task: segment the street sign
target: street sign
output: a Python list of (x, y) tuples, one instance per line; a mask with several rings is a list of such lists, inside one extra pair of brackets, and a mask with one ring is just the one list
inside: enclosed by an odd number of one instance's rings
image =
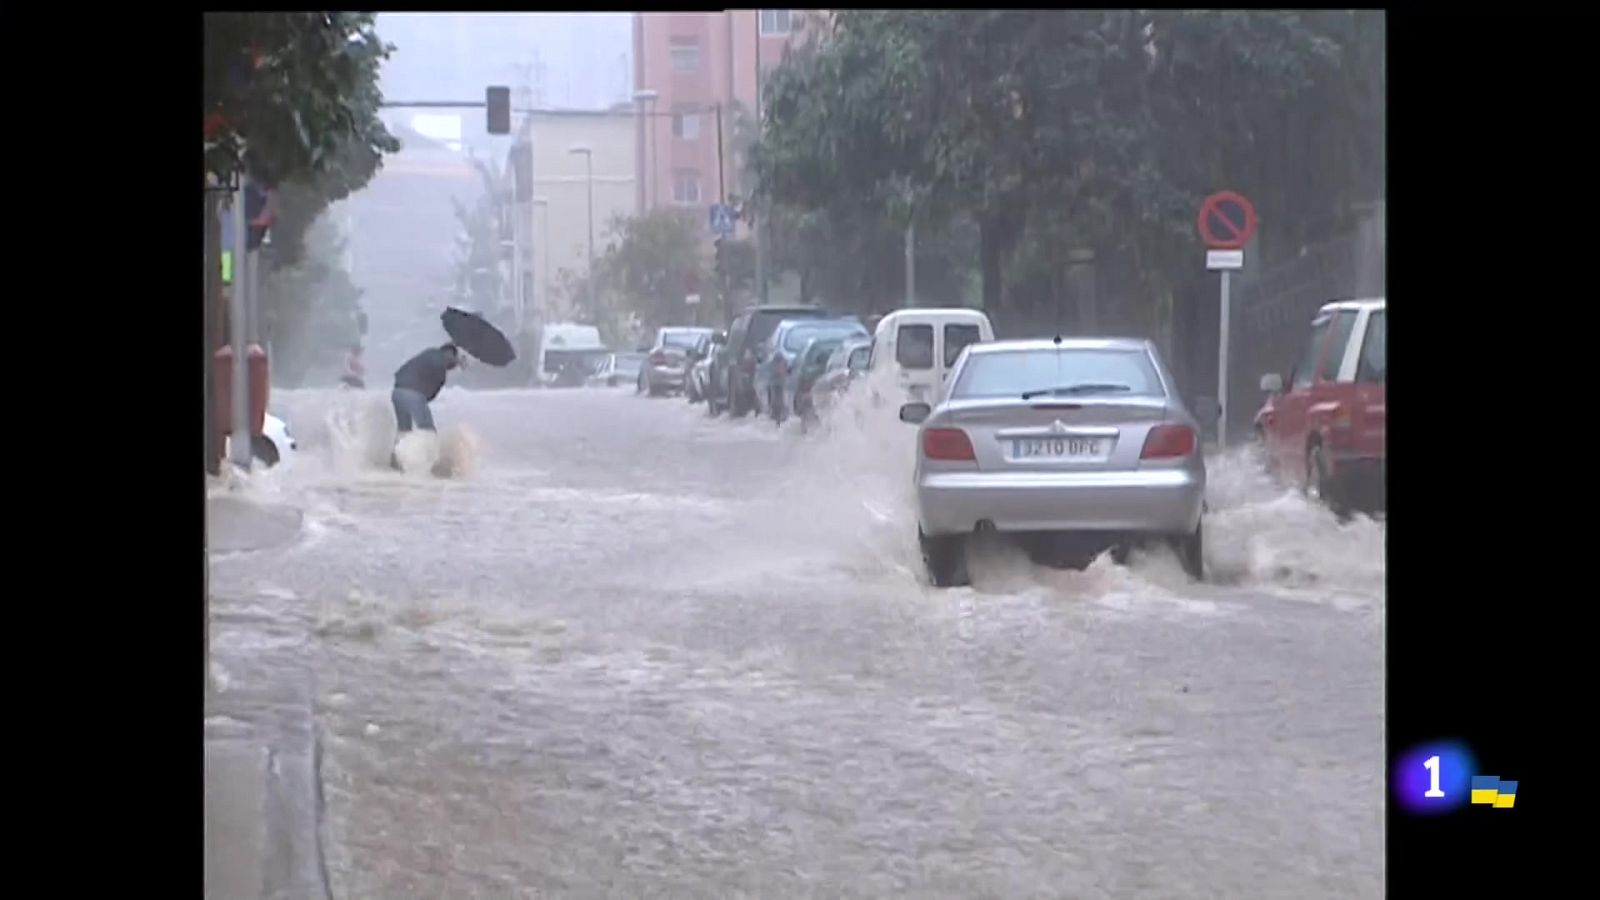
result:
[(1230, 278), (1233, 271), (1243, 267), (1243, 249), (1254, 235), (1258, 224), (1256, 212), (1251, 202), (1241, 194), (1231, 191), (1220, 191), (1209, 196), (1202, 203), (1197, 217), (1200, 235), (1208, 247), (1207, 269), (1220, 272), (1220, 289), (1217, 402), (1219, 409), (1217, 436), (1219, 446), (1225, 449), (1227, 445), (1227, 417), (1229, 413), (1229, 350), (1231, 325)]
[(701, 296), (697, 293), (686, 294), (685, 300), (686, 304), (691, 306), (700, 304)]
[(710, 230), (715, 234), (723, 236), (731, 235), (734, 230), (734, 213), (729, 206), (722, 204), (712, 204), (709, 208), (709, 220)]
[(1244, 250), (1208, 250), (1206, 256), (1207, 270), (1237, 270), (1243, 268)]
[(1242, 195), (1232, 191), (1221, 191), (1206, 198), (1201, 205), (1198, 220), (1200, 234), (1207, 246), (1213, 249), (1228, 250), (1242, 249), (1254, 234), (1258, 223), (1255, 209), (1249, 200)]

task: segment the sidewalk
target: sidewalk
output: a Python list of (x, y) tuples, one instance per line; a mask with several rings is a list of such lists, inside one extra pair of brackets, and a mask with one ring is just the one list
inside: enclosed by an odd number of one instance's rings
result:
[(298, 538), (303, 524), (303, 514), (299, 509), (288, 506), (258, 503), (247, 499), (225, 495), (215, 495), (207, 498), (206, 519), (209, 551), (222, 553), (271, 549), (289, 544)]
[[(324, 900), (331, 896), (325, 877), (320, 839), (320, 750), (314, 710), (314, 692), (304, 652), (311, 642), (290, 619), (268, 620), (244, 612), (226, 596), (213, 593), (210, 603), (211, 674), (204, 702), (205, 829), (204, 896), (212, 900)], [(290, 544), (301, 535), (302, 513), (293, 507), (268, 505), (226, 495), (207, 498), (208, 546), (213, 553), (265, 550)], [(263, 633), (275, 637), (265, 648), (258, 642)]]

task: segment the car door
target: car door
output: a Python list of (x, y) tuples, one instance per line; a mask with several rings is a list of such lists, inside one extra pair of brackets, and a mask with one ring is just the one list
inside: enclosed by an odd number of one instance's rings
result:
[(1311, 389), (1314, 383), (1316, 371), (1329, 335), (1333, 318), (1332, 313), (1321, 313), (1313, 321), (1299, 360), (1291, 371), (1283, 393), (1274, 399), (1272, 407), (1262, 419), (1269, 446), (1279, 472), (1300, 474), (1306, 445), (1308, 424), (1307, 412), (1311, 402)]
[[(1350, 412), (1355, 402), (1355, 389), (1352, 370), (1345, 374), (1347, 357), (1361, 311), (1351, 309), (1337, 311), (1334, 315), (1326, 345), (1321, 355), (1310, 391), (1310, 400), (1307, 410), (1308, 433), (1314, 431), (1327, 441), (1329, 428), (1347, 429), (1350, 423)], [(1305, 464), (1303, 448), (1299, 468), (1287, 470), (1304, 473)]]
[(1381, 459), (1385, 457), (1386, 443), (1386, 326), (1385, 309), (1380, 308), (1370, 311), (1363, 332), (1355, 372), (1354, 427), (1355, 433), (1354, 450), (1360, 457)]

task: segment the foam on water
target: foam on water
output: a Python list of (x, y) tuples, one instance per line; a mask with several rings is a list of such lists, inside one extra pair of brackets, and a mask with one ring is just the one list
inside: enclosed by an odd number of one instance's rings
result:
[[(855, 559), (870, 558), (886, 573), (923, 575), (914, 514), (915, 427), (899, 422), (891, 399), (898, 391), (888, 373), (876, 373), (870, 381), (857, 384), (820, 424), (802, 436), (796, 426), (788, 429), (796, 445), (778, 479), (790, 510), (779, 522), (798, 541), (821, 544)], [(1208, 458), (1208, 509), (1205, 540), (1208, 580), (1220, 586), (1289, 589), (1304, 597), (1307, 591), (1342, 606), (1352, 603), (1381, 606), (1384, 586), (1384, 524), (1362, 516), (1342, 524), (1326, 508), (1268, 477), (1252, 449), (1242, 448)], [(978, 541), (972, 549), (970, 570), (978, 593), (1012, 593), (1044, 587), (1065, 597), (1140, 596), (1179, 606), (1206, 588), (1190, 584), (1170, 551), (1157, 545), (1134, 555), (1128, 566), (1116, 566), (1106, 555), (1081, 572), (1033, 565), (1021, 550), (1004, 542)], [(1197, 611), (1214, 610), (1216, 605), (1207, 600), (1190, 603)]]

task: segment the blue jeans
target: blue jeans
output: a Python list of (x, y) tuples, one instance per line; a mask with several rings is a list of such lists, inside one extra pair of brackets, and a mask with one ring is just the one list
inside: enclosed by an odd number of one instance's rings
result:
[(427, 399), (419, 391), (403, 388), (394, 388), (391, 397), (397, 421), (398, 431), (402, 433), (410, 431), (414, 428), (430, 431), (436, 431)]

